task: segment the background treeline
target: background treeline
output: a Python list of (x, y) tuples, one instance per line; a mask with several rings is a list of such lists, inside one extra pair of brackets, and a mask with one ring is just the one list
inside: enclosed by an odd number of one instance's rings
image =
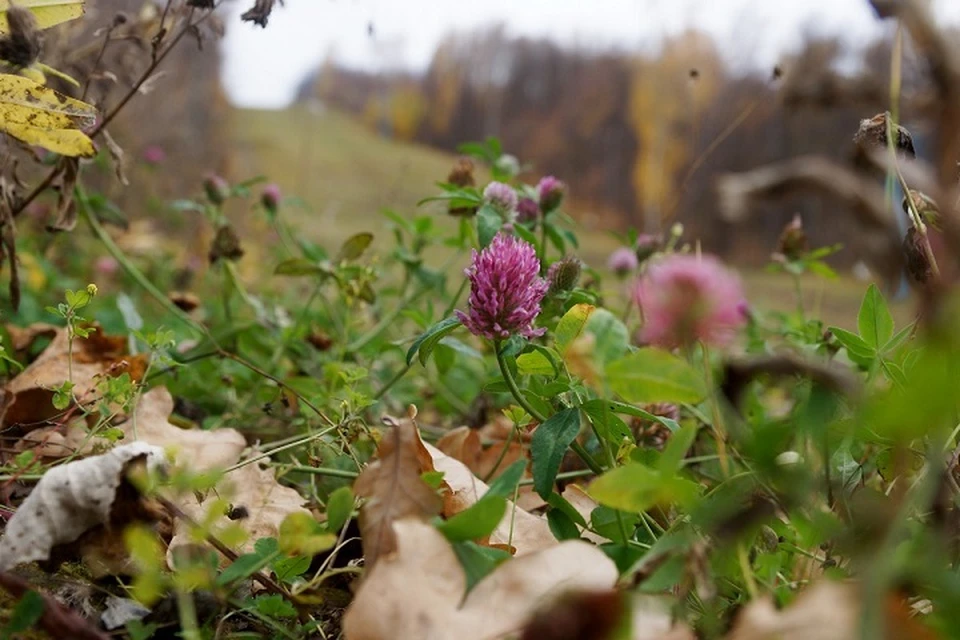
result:
[[(890, 41), (880, 40), (852, 53), (837, 40), (810, 38), (800, 52), (770, 70), (731, 69), (709, 36), (691, 31), (668, 40), (655, 55), (589, 52), (561, 47), (548, 41), (509, 37), (501, 27), (473, 34), (451, 36), (438, 48), (425, 74), (369, 74), (325, 64), (303, 84), (300, 96), (356, 113), (371, 127), (398, 139), (417, 141), (452, 150), (461, 142), (497, 135), (508, 150), (533, 164), (537, 173), (552, 173), (570, 182), (583, 222), (621, 229), (631, 226), (653, 233), (679, 220), (704, 242), (706, 248), (742, 262), (761, 262), (767, 258), (783, 225), (796, 213), (801, 213), (813, 244), (851, 243), (849, 217), (812, 195), (778, 201), (747, 227), (731, 227), (719, 219), (712, 178), (725, 172), (749, 169), (766, 162), (811, 153), (837, 158), (849, 158), (858, 122), (890, 107)], [(908, 54), (900, 96), (902, 121), (913, 130), (920, 148), (925, 134), (914, 124), (922, 91)]]

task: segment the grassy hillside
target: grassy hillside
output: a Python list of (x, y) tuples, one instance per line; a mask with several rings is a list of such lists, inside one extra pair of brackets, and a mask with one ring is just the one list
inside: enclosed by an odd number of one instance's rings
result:
[(232, 117), (233, 149), (232, 173), (237, 177), (264, 175), (281, 186), (285, 193), (303, 198), (304, 206), (291, 212), (306, 233), (318, 240), (343, 238), (358, 230), (376, 230), (370, 225), (379, 225), (382, 219), (376, 214), (387, 207), (402, 213), (415, 212), (417, 201), (436, 191), (435, 182), (445, 179), (452, 165), (451, 155), (422, 146), (392, 141), (378, 136), (344, 114), (328, 110), (313, 111), (299, 107), (284, 111), (235, 110)]
[[(283, 111), (234, 110), (231, 116), (232, 142), (232, 174), (238, 178), (263, 175), (280, 184), (286, 194), (302, 198), (302, 205), (285, 211), (307, 235), (331, 248), (356, 231), (377, 231), (384, 224), (379, 212), (387, 207), (407, 216), (418, 212), (417, 201), (437, 191), (434, 183), (446, 178), (455, 156), (417, 144), (399, 142), (380, 137), (347, 115), (333, 110), (298, 107)], [(806, 310), (820, 311), (827, 322), (854, 327), (856, 312), (866, 284), (850, 280), (827, 282), (817, 278), (804, 282)], [(758, 272), (746, 272), (744, 277), (751, 300), (763, 307), (787, 310), (795, 307), (793, 284), (787, 277)], [(610, 233), (597, 229), (577, 230), (584, 244), (580, 256), (595, 266), (602, 267), (606, 256), (618, 242)], [(894, 308), (898, 323), (908, 321), (912, 307), (901, 303)], [(439, 208), (434, 208), (440, 222), (450, 221)]]

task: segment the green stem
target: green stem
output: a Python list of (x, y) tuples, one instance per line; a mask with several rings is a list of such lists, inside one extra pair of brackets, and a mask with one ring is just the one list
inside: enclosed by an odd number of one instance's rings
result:
[(332, 477), (351, 479), (358, 477), (359, 473), (355, 471), (325, 467), (317, 467), (297, 465), (283, 467), (289, 471)]
[[(412, 362), (402, 368), (375, 394), (374, 399), (378, 400), (384, 396), (386, 392), (402, 379), (413, 366)], [(469, 282), (467, 279), (463, 279), (460, 286), (448, 305), (441, 317), (445, 318), (449, 317), (458, 304), (460, 298), (464, 293)]]
[[(498, 364), (505, 381), (512, 394), (520, 407), (524, 409), (529, 415), (542, 424), (548, 419), (528, 402), (520, 390), (506, 362), (501, 349), (502, 344), (499, 340), (494, 342), (494, 348)], [(575, 439), (570, 445), (570, 449), (576, 453), (593, 473), (599, 475), (603, 474), (603, 469)]]

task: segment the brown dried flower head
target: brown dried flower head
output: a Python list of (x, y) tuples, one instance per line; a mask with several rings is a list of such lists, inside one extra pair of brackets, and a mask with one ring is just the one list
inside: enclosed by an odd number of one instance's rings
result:
[(31, 66), (38, 58), (41, 52), (42, 40), (36, 18), (30, 10), (11, 3), (6, 13), (9, 33), (0, 39), (0, 58), (14, 68), (19, 69)]

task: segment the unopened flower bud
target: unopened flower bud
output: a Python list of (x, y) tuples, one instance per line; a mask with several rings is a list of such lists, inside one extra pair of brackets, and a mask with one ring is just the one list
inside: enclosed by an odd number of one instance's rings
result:
[(261, 203), (268, 212), (272, 213), (276, 213), (279, 207), (281, 200), (281, 191), (278, 185), (274, 183), (272, 183), (265, 186), (261, 193)]
[(548, 271), (547, 278), (549, 285), (549, 294), (553, 294), (570, 291), (574, 289), (579, 281), (582, 271), (582, 263), (576, 256), (567, 256), (551, 265)]
[(540, 213), (540, 209), (538, 203), (530, 197), (524, 197), (519, 200), (517, 207), (517, 218), (518, 222), (525, 223), (536, 221)]
[(486, 203), (490, 205), (507, 221), (512, 220), (518, 203), (518, 199), (515, 190), (507, 184), (494, 181), (487, 185), (484, 191), (483, 196)]
[(516, 156), (509, 154), (502, 154), (495, 162), (495, 167), (501, 172), (511, 177), (516, 176), (520, 171), (520, 164)]
[(802, 220), (799, 214), (796, 214), (792, 220), (785, 226), (779, 238), (777, 252), (789, 261), (795, 261), (800, 259), (808, 250), (808, 242), (807, 237), (802, 225)]
[(635, 249), (635, 253), (639, 264), (642, 264), (662, 248), (662, 238), (658, 235), (642, 234), (636, 239)]
[(203, 186), (204, 190), (207, 197), (210, 202), (215, 205), (221, 205), (229, 197), (230, 191), (230, 186), (225, 179), (218, 175), (214, 174), (210, 174), (204, 179)]
[(553, 176), (545, 176), (539, 182), (537, 186), (540, 207), (544, 213), (548, 213), (558, 208), (561, 204), (564, 198), (566, 191), (566, 184)]

